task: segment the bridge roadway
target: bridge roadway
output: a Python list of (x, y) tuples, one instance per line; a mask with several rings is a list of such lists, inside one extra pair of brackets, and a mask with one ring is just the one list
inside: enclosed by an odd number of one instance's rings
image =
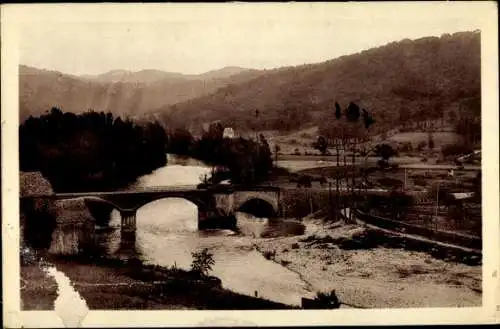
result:
[(133, 188), (129, 190), (97, 191), (83, 192), (51, 193), (53, 194), (32, 194), (20, 197), (26, 199), (44, 198), (53, 199), (64, 199), (94, 196), (94, 197), (116, 195), (127, 195), (145, 193), (145, 194), (168, 193), (170, 192), (175, 193), (232, 193), (235, 191), (272, 191), (279, 192), (281, 188), (274, 186), (251, 186), (229, 185), (222, 184), (206, 188), (198, 188), (198, 185), (187, 185), (165, 186), (131, 187)]

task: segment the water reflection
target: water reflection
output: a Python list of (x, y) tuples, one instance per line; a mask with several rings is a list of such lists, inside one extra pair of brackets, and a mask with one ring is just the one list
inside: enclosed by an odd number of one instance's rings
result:
[[(259, 296), (286, 303), (300, 305), (300, 298), (311, 293), (298, 275), (279, 265), (264, 258), (253, 246), (255, 239), (304, 234), (304, 226), (297, 221), (287, 220), (273, 220), (265, 218), (259, 218), (243, 213), (236, 213), (237, 227), (236, 231), (226, 230), (198, 230), (198, 208), (192, 203), (184, 199), (170, 198), (153, 201), (137, 210), (136, 252), (145, 263), (167, 266), (175, 265), (180, 268), (189, 269), (192, 259), (191, 252), (207, 247), (214, 254), (215, 264), (212, 273), (221, 279), (224, 286), (234, 291), (250, 295), (258, 290)], [(178, 165), (178, 160), (169, 156), (169, 165), (139, 179), (135, 186), (179, 185), (196, 184), (204, 173), (208, 173), (211, 169), (198, 165)], [(99, 233), (97, 238), (110, 255), (118, 253), (120, 245), (120, 214), (114, 210), (111, 215), (110, 230)]]

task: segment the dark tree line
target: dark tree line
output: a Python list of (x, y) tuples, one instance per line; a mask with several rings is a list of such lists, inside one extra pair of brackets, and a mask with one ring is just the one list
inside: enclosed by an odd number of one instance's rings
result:
[(210, 125), (209, 129), (203, 133), (199, 139), (195, 139), (187, 130), (177, 129), (170, 135), (168, 147), (168, 152), (177, 154), (186, 155), (196, 158), (217, 167), (211, 178), (210, 182), (215, 183), (229, 178), (233, 184), (252, 184), (260, 182), (266, 179), (272, 167), (272, 154), (267, 141), (262, 134), (257, 140), (238, 138), (224, 138), (223, 133), (224, 129), (220, 121)]
[(71, 113), (65, 113), (56, 107), (49, 112), (36, 118), (31, 116), (19, 127), (20, 147), (20, 171), (41, 171), (43, 175), (49, 179), (55, 191), (105, 190), (121, 187), (131, 182), (138, 177), (166, 164), (166, 152), (167, 136), (162, 126), (157, 123), (148, 123), (144, 125), (138, 125), (128, 119), (124, 120), (109, 113), (91, 111), (78, 115)]

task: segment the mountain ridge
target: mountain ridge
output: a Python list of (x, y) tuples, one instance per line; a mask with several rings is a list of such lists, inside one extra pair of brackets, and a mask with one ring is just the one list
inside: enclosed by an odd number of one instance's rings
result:
[[(450, 112), (461, 112), (463, 107), (475, 113), (480, 112), (481, 69), (480, 50), (480, 31), (472, 31), (421, 38), (413, 40), (405, 39), (322, 62), (260, 70), (230, 66), (196, 75), (182, 75), (172, 78), (134, 82), (101, 82), (79, 76), (67, 75), (57, 72), (20, 66), (20, 115), (22, 119), (30, 115), (37, 115), (53, 106), (61, 107), (65, 111), (80, 113), (90, 108), (145, 120), (160, 120), (168, 127), (199, 127), (208, 122), (219, 120), (238, 129), (284, 129), (289, 131), (308, 125), (321, 125), (331, 119), (331, 108), (337, 100), (344, 108), (351, 100), (372, 113), (379, 124), (373, 127), (394, 125), (405, 121), (445, 116)], [(177, 74), (152, 69), (134, 72), (119, 70), (103, 73), (111, 76), (133, 74)]]
[(162, 106), (172, 104), (212, 92), (231, 83), (243, 81), (261, 73), (256, 70), (250, 70), (242, 68), (237, 73), (235, 69), (228, 70), (220, 69), (206, 72), (198, 76), (192, 76), (155, 70), (143, 70), (132, 73), (125, 70), (114, 70), (98, 75), (72, 75), (53, 70), (41, 69), (25, 65), (19, 65), (20, 120), (24, 120), (31, 115), (39, 115), (53, 107), (59, 107), (67, 112), (80, 113), (90, 109), (98, 111), (106, 111), (123, 116), (139, 116)]
[[(204, 122), (222, 120), (223, 124), (241, 129), (256, 128), (265, 130), (282, 129), (297, 129), (306, 124), (314, 123), (321, 124), (330, 117), (332, 106), (337, 100), (344, 108), (350, 101), (355, 102), (373, 114), (378, 122), (388, 126), (400, 123), (406, 120), (416, 120), (446, 116), (450, 111), (459, 112), (462, 107), (472, 106), (469, 111), (480, 111), (481, 81), (480, 32), (475, 31), (445, 34), (439, 37), (425, 37), (413, 40), (405, 39), (319, 63), (273, 69), (255, 78), (236, 85), (229, 85), (209, 94), (170, 106), (166, 106), (153, 111), (156, 117), (163, 117), (163, 122), (181, 126), (183, 122), (191, 122), (191, 126), (199, 126)], [(255, 110), (260, 112), (256, 119)]]

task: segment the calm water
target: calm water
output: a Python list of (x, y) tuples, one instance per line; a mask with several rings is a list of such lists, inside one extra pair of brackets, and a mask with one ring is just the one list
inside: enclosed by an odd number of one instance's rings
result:
[[(276, 263), (265, 259), (254, 247), (256, 239), (270, 238), (290, 235), (303, 234), (304, 228), (302, 224), (292, 220), (257, 218), (244, 213), (237, 213), (237, 218), (239, 233), (228, 230), (217, 230), (197, 231), (197, 207), (185, 199), (169, 198), (152, 202), (140, 208), (137, 213), (137, 251), (146, 263), (168, 266), (174, 265), (178, 267), (188, 269), (192, 261), (191, 252), (207, 247), (214, 255), (215, 263), (212, 274), (220, 278), (224, 287), (243, 294), (253, 295), (256, 290), (259, 296), (272, 300), (300, 306), (300, 298), (313, 294), (300, 279), (298, 275)], [(210, 172), (210, 168), (193, 159), (183, 159), (169, 154), (168, 165), (138, 179), (131, 187), (190, 185), (198, 184), (202, 176)], [(118, 250), (120, 241), (120, 214), (113, 210), (111, 222), (112, 230), (101, 233), (100, 237), (111, 255)]]

